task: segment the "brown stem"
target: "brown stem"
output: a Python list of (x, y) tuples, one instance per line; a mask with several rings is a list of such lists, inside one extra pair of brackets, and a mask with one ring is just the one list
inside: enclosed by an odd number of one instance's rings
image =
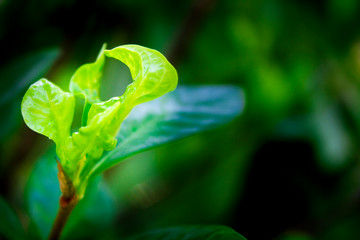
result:
[(77, 204), (79, 200), (72, 182), (67, 176), (62, 167), (60, 162), (57, 159), (58, 172), (58, 176), (60, 187), (62, 194), (60, 198), (60, 206), (56, 218), (54, 222), (48, 240), (55, 240), (59, 239), (62, 231), (72, 211)]
[(59, 239), (62, 231), (72, 211), (77, 204), (78, 203), (78, 199), (75, 194), (70, 200), (66, 200), (62, 195), (60, 198), (60, 207), (53, 225), (48, 239), (51, 240), (55, 240)]

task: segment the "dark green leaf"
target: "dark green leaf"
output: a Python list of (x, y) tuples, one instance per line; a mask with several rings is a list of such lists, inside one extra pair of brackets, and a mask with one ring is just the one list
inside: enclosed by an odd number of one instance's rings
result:
[(225, 226), (215, 225), (209, 225), (207, 226), (184, 226), (167, 228), (156, 230), (151, 231), (131, 238), (128, 240), (246, 240), (246, 238), (241, 235), (230, 228)]
[(57, 169), (54, 149), (51, 149), (40, 159), (37, 162), (28, 181), (25, 194), (25, 201), (29, 216), (33, 221), (42, 238), (45, 239), (50, 231), (51, 225), (55, 218), (59, 205), (59, 199), (61, 194), (57, 177)]
[(95, 167), (94, 172), (99, 173), (114, 165), (123, 159), (133, 154), (155, 147), (160, 146), (166, 143), (183, 138), (188, 136), (226, 123), (232, 120), (241, 113), (244, 104), (242, 92), (239, 88), (232, 86), (210, 86), (204, 87), (196, 86), (180, 87), (175, 91), (153, 101), (138, 105), (124, 122), (118, 136), (118, 144), (116, 148), (105, 155), (99, 163)]
[[(58, 210), (59, 206), (59, 199), (61, 194), (57, 177), (57, 167), (55, 159), (55, 149), (52, 148), (40, 159), (37, 162), (28, 181), (25, 197), (28, 212), (42, 238), (45, 239), (49, 233)], [(64, 238), (68, 234), (72, 234), (75, 228), (77, 234), (84, 234), (79, 237), (84, 237), (85, 234), (93, 234), (109, 225), (114, 215), (114, 203), (109, 195), (104, 182), (99, 177), (90, 182), (85, 196), (74, 209), (64, 230)], [(97, 207), (101, 205), (101, 208)]]
[(6, 203), (4, 199), (0, 197), (0, 240), (3, 235), (5, 238), (10, 240), (15, 239), (25, 239), (25, 234), (21, 224), (17, 216), (7, 203)]
[(89, 239), (94, 239), (97, 233), (100, 237), (103, 231), (105, 231), (111, 227), (116, 213), (114, 198), (111, 196), (106, 184), (102, 177), (97, 177), (91, 180), (86, 190), (85, 196), (74, 209), (64, 230), (63, 236), (64, 236), (66, 240), (66, 236), (70, 236), (74, 239), (84, 238)]
[(0, 78), (1, 82), (0, 95), (0, 111), (7, 113), (8, 117), (2, 119), (0, 123), (0, 141), (7, 137), (20, 123), (21, 116), (19, 112), (21, 100), (25, 91), (29, 86), (29, 85), (37, 80), (47, 72), (59, 55), (59, 51), (56, 49), (51, 49), (49, 50), (42, 50), (26, 56), (15, 61), (0, 69)]

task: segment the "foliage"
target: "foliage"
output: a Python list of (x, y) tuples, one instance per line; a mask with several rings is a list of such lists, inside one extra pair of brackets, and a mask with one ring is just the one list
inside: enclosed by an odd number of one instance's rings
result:
[(0, 210), (2, 215), (0, 219), (0, 233), (5, 237), (9, 239), (24, 239), (25, 237), (25, 233), (21, 225), (20, 221), (16, 215), (10, 207), (5, 201), (4, 199), (0, 198)]
[[(70, 82), (70, 92), (65, 92), (57, 86), (45, 79), (41, 79), (30, 86), (23, 99), (21, 109), (25, 122), (31, 129), (52, 139), (56, 144), (56, 151), (66, 178), (73, 184), (80, 199), (84, 197), (85, 189), (89, 188), (87, 196), (76, 208), (65, 230), (65, 236), (94, 237), (87, 232), (73, 231), (80, 223), (99, 229), (108, 227), (114, 219), (114, 205), (106, 190), (101, 190), (105, 185), (92, 177), (102, 172), (132, 154), (170, 142), (230, 121), (241, 112), (243, 105), (241, 92), (238, 88), (229, 86), (197, 87), (182, 87), (174, 94), (168, 95), (156, 101), (136, 107), (136, 112), (128, 118), (119, 134), (120, 125), (136, 105), (150, 101), (174, 89), (177, 84), (177, 75), (175, 70), (159, 52), (135, 45), (125, 45), (107, 51), (104, 44), (95, 63), (82, 65), (75, 73)], [(28, 182), (26, 194), (27, 208), (33, 228), (29, 234), (36, 238), (46, 238), (54, 221), (58, 206), (57, 202), (61, 194), (56, 177), (57, 169), (54, 159), (54, 150), (50, 150), (36, 165)], [(125, 63), (129, 68), (134, 82), (128, 86), (121, 97), (114, 97), (102, 103), (99, 96), (100, 85), (105, 56), (112, 57)], [(74, 118), (75, 96), (81, 96), (84, 100), (82, 115), (82, 124), (78, 130), (70, 134)], [(209, 226), (207, 231), (212, 231), (212, 234), (225, 234), (221, 228)], [(195, 229), (180, 228), (175, 233), (183, 231), (197, 232)], [(93, 209), (96, 204), (106, 205), (106, 208)], [(206, 236), (206, 231), (201, 230), (196, 236)], [(8, 229), (2, 229), (3, 234), (8, 235)], [(103, 150), (108, 151), (103, 158)], [(101, 224), (96, 220), (101, 217)], [(7, 215), (12, 214), (9, 209)]]
[[(26, 233), (36, 239), (47, 235), (55, 213), (50, 211), (49, 218), (41, 214), (47, 207), (44, 202), (48, 197), (54, 209), (58, 205), (59, 187), (53, 172), (44, 183), (41, 179), (46, 173), (36, 175), (37, 170), (48, 161), (50, 169), (56, 171), (55, 150), (48, 140), (30, 131), (22, 122), (20, 108), (21, 98), (29, 86), (43, 76), (65, 92), (69, 92), (69, 82), (79, 66), (94, 59), (105, 40), (110, 48), (123, 44), (135, 43), (159, 50), (177, 70), (179, 77), (179, 86), (175, 91), (155, 100), (137, 105), (123, 122), (116, 138), (117, 146), (111, 151), (104, 151), (102, 167), (94, 171), (95, 175), (110, 167), (101, 177), (90, 182), (84, 198), (75, 209), (64, 231), (64, 238), (124, 239), (146, 232), (183, 226), (226, 225), (250, 239), (359, 239), (359, 208), (360, 168), (358, 151), (360, 123), (360, 88), (359, 31), (356, 23), (360, 21), (359, 1), (326, 0), (322, 1), (253, 0), (193, 1), (138, 0), (110, 1), (104, 0), (82, 1), (38, 1), (3, 0), (0, 4), (0, 41), (3, 48), (0, 64), (0, 94), (8, 99), (1, 109), (0, 195), (17, 215)], [(132, 80), (130, 70), (118, 60), (105, 56), (100, 89), (97, 94), (85, 93), (104, 100), (121, 95)], [(70, 131), (76, 132), (88, 121), (82, 117), (85, 100), (82, 94), (76, 94), (74, 116)], [(94, 200), (96, 207), (80, 221), (81, 204)], [(190, 108), (184, 107), (188, 99), (197, 112), (205, 105), (214, 111), (196, 115)], [(218, 97), (224, 101), (211, 102), (217, 88), (220, 93), (225, 85), (233, 90)], [(222, 110), (231, 110), (232, 102), (237, 102), (234, 112), (220, 121), (217, 114)], [(100, 207), (93, 195), (98, 190), (104, 193), (107, 204)], [(104, 225), (94, 218), (100, 208), (104, 209)], [(39, 208), (29, 209), (29, 194), (34, 191), (32, 203)], [(183, 109), (172, 110), (172, 100)], [(246, 105), (241, 117), (235, 117), (242, 109), (245, 100)], [(210, 116), (217, 124), (206, 125)], [(73, 89), (81, 92), (84, 86), (80, 84)], [(179, 117), (188, 119), (179, 124)], [(196, 94), (202, 88), (203, 94)]]
[[(103, 156), (99, 161), (104, 163), (98, 173), (131, 155), (187, 136), (199, 132), (218, 126), (231, 120), (241, 112), (243, 106), (241, 91), (237, 88), (228, 86), (206, 87), (180, 87), (172, 93), (151, 102), (137, 106), (125, 121), (117, 137), (119, 143), (116, 148)], [(38, 160), (27, 184), (26, 199), (27, 210), (41, 236), (45, 238), (48, 234), (58, 209), (58, 200), (61, 193), (58, 185), (56, 161), (54, 161), (55, 152), (52, 148), (42, 158)], [(95, 179), (89, 186), (85, 197), (74, 210), (65, 229), (65, 236), (71, 233), (72, 236), (78, 234), (82, 237), (88, 236), (89, 232), (75, 232), (70, 228), (75, 228), (79, 225), (88, 225), (92, 228), (104, 228), (111, 223), (111, 219), (114, 219), (114, 204), (105, 183)], [(104, 206), (101, 208), (93, 208), (99, 204)], [(102, 220), (101, 224), (97, 223), (100, 216)], [(154, 112), (150, 109), (159, 109)], [(209, 99), (209, 94), (214, 97)]]
[[(52, 139), (57, 145), (56, 151), (66, 175), (73, 183), (80, 199), (83, 197), (87, 183), (96, 169), (102, 166), (103, 161), (99, 161), (104, 151), (114, 150), (117, 142), (115, 138), (122, 122), (130, 112), (133, 107), (141, 103), (149, 101), (175, 89), (177, 82), (177, 72), (159, 52), (135, 45), (124, 45), (108, 51), (103, 47), (95, 63), (81, 66), (75, 73), (70, 82), (70, 93), (64, 92), (58, 87), (45, 79), (40, 80), (30, 86), (23, 99), (21, 109), (25, 122), (31, 129)], [(99, 97), (100, 79), (105, 59), (105, 55), (119, 60), (125, 63), (130, 69), (134, 82), (128, 86), (124, 94), (120, 97), (114, 97), (106, 101), (101, 101)], [(85, 100), (82, 119), (85, 119), (79, 130), (70, 134), (75, 108), (75, 94), (81, 95)]]

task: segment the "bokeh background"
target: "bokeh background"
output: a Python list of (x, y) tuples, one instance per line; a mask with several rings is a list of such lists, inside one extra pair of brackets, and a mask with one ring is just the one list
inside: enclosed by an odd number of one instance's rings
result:
[[(20, 101), (29, 84), (28, 79), (46, 77), (65, 89), (74, 71), (82, 64), (93, 61), (105, 41), (109, 48), (124, 44), (133, 43), (156, 49), (163, 53), (178, 70), (180, 85), (190, 84), (194, 85), (229, 84), (241, 87), (246, 95), (245, 111), (237, 119), (222, 127), (149, 151), (131, 157), (105, 173), (105, 179), (116, 207), (116, 216), (113, 222), (92, 236), (126, 236), (153, 228), (183, 224), (223, 224), (229, 226), (250, 239), (360, 239), (360, 161), (359, 157), (360, 121), (360, 2), (356, 0), (220, 0), (192, 0), (176, 1), (154, 0), (0, 0), (0, 145), (0, 193), (19, 214), (24, 225), (29, 221), (22, 210), (24, 189), (35, 162), (53, 143), (30, 130), (23, 123), (20, 112)], [(125, 66), (110, 64), (105, 72), (110, 76), (121, 76), (124, 80), (117, 85), (120, 93), (131, 77)], [(101, 94), (108, 96), (114, 87), (105, 86)], [(36, 74), (26, 66), (34, 66)]]

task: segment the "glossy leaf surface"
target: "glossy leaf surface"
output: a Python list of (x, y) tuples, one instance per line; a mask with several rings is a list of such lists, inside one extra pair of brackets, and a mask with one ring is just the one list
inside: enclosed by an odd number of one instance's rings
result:
[[(170, 91), (174, 90), (177, 84), (177, 75), (176, 71), (163, 55), (157, 51), (136, 45), (124, 45), (111, 50), (105, 50), (105, 55), (116, 59), (126, 64), (129, 68), (134, 82), (128, 86), (123, 96), (119, 97), (115, 97), (105, 102), (94, 103), (89, 110), (86, 126), (80, 128), (79, 133), (75, 133), (73, 136), (74, 141), (77, 146), (84, 145), (83, 143), (90, 149), (83, 152), (88, 152), (89, 164), (102, 156), (104, 150), (110, 151), (115, 148), (117, 141), (115, 137), (119, 130), (121, 123), (127, 116), (135, 105), (154, 99)], [(81, 157), (80, 154), (77, 158)]]
[(180, 87), (175, 91), (156, 100), (137, 106), (124, 122), (122, 127), (117, 137), (119, 143), (114, 150), (106, 154), (96, 166), (93, 171), (99, 173), (116, 164), (125, 158), (133, 154), (176, 140), (207, 130), (226, 123), (232, 120), (241, 113), (244, 104), (242, 91), (239, 88), (230, 86), (209, 86), (205, 87), (195, 86), (188, 86), (186, 87)]
[(23, 99), (21, 108), (25, 123), (34, 131), (44, 135), (55, 141), (55, 143), (59, 144), (69, 137), (71, 124), (73, 119), (75, 103), (74, 97), (69, 93), (63, 91), (57, 86), (45, 79), (42, 79), (30, 86)]
[(129, 68), (134, 82), (128, 86), (123, 96), (124, 98), (123, 104), (125, 104), (131, 108), (138, 104), (152, 100), (161, 96), (168, 92), (172, 91), (176, 88), (178, 79), (176, 70), (174, 68), (161, 53), (155, 50), (136, 45), (125, 45), (113, 49), (105, 51), (105, 55), (116, 59), (126, 64)]
[(195, 226), (173, 227), (160, 229), (148, 232), (129, 239), (130, 240), (200, 240), (198, 239), (205, 240), (246, 240), (246, 238), (241, 235), (230, 228), (225, 226), (215, 225), (210, 225), (206, 226)]
[(98, 56), (97, 60), (93, 63), (85, 64), (78, 68), (70, 81), (70, 85), (69, 87), (70, 91), (74, 94), (80, 94), (90, 103), (100, 102), (99, 96), (100, 82), (102, 76), (102, 72), (105, 60), (104, 52), (106, 45), (104, 44)]
[[(91, 176), (93, 168), (101, 157), (104, 151), (109, 151), (115, 148), (117, 142), (116, 137), (122, 123), (134, 106), (154, 99), (170, 91), (174, 90), (177, 84), (177, 75), (176, 71), (163, 55), (157, 51), (136, 45), (127, 45), (118, 47), (112, 50), (104, 50), (104, 45), (95, 63), (83, 65), (76, 71), (70, 83), (70, 89), (72, 93), (63, 92), (60, 88), (45, 79), (40, 80), (32, 85), (25, 94), (22, 105), (22, 111), (25, 122), (31, 129), (54, 140), (57, 146), (56, 151), (65, 172), (72, 181), (77, 191), (79, 198), (83, 197), (88, 181)], [(120, 97), (115, 97), (102, 103), (99, 98), (100, 80), (105, 59), (105, 55), (121, 61), (129, 67), (134, 82), (128, 86), (124, 94)], [(82, 126), (70, 136), (70, 129), (74, 114), (75, 100), (73, 94), (82, 94), (85, 99), (85, 103), (82, 120)]]

